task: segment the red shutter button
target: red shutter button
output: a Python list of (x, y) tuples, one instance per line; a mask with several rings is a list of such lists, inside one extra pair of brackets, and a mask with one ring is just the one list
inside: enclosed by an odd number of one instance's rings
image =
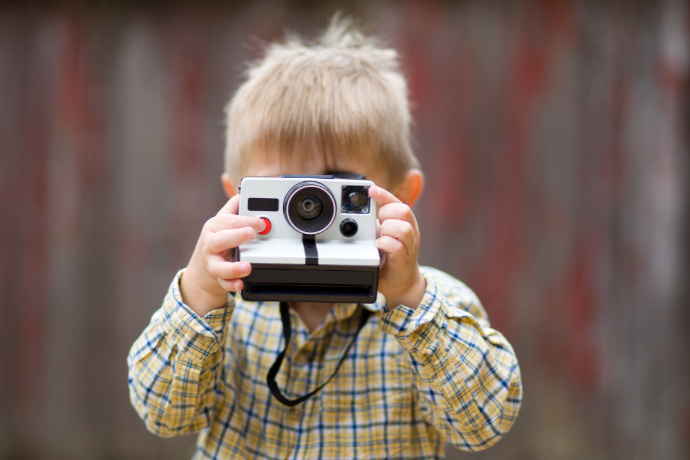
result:
[(272, 225), (269, 219), (264, 217), (259, 218), (265, 222), (265, 227), (263, 231), (258, 232), (259, 235), (266, 235), (271, 232), (272, 226)]

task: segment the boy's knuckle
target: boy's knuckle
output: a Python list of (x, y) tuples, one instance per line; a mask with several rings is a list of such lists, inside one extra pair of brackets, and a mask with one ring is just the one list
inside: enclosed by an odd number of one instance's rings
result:
[(408, 239), (413, 237), (414, 235), (414, 231), (412, 226), (409, 222), (405, 222), (401, 229), (402, 237)]
[(219, 240), (220, 238), (219, 234), (218, 233), (214, 233), (209, 236), (208, 240), (207, 245), (209, 249), (212, 253), (218, 252), (220, 244)]
[(207, 270), (210, 275), (215, 278), (221, 278), (220, 273), (219, 267), (215, 264), (209, 264), (207, 268)]
[(404, 204), (400, 204), (400, 212), (402, 216), (403, 216), (405, 220), (409, 220), (412, 218), (413, 214), (411, 209), (408, 205)]
[(396, 252), (399, 252), (403, 250), (404, 249), (404, 245), (400, 240), (396, 240)]
[(226, 280), (231, 280), (236, 278), (237, 276), (237, 271), (233, 262), (225, 266), (221, 277), (222, 278)]
[(216, 216), (214, 216), (206, 221), (203, 226), (203, 230), (206, 231), (211, 231), (217, 221), (218, 217)]

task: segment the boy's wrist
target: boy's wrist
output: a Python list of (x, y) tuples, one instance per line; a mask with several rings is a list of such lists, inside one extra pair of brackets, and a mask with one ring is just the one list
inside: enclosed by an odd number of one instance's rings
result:
[(179, 284), (180, 288), (180, 292), (183, 302), (193, 311), (199, 316), (203, 317), (211, 311), (223, 307), (227, 304), (227, 292), (219, 293), (212, 293), (202, 287), (196, 280), (193, 273), (187, 269), (182, 272)]
[(401, 305), (408, 307), (415, 311), (420, 304), (426, 291), (426, 280), (422, 273), (418, 270), (414, 281), (408, 290), (396, 296), (385, 296), (388, 307), (391, 309)]

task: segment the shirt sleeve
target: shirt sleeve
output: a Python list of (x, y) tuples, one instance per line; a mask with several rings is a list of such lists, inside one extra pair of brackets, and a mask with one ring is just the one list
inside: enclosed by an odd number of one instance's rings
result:
[(438, 270), (423, 268), (427, 288), (422, 301), (416, 310), (401, 305), (389, 310), (387, 306), (380, 322), (383, 332), (393, 335), (407, 352), (417, 388), (421, 396), (420, 401), (427, 420), (443, 433), (448, 440), (460, 449), (471, 451), (482, 450), (494, 444), (509, 430), (517, 416), (522, 401), (522, 388), (520, 370), (514, 351), (503, 335), (490, 327), (486, 314), (475, 294), (461, 282)]
[(165, 437), (197, 431), (209, 425), (227, 388), (221, 377), (223, 370), (224, 341), (228, 330), (227, 326), (234, 309), (234, 298), (229, 296), (225, 307), (213, 311), (201, 318), (183, 303), (179, 288), (181, 270), (173, 281), (161, 307), (153, 316), (151, 322), (134, 344), (128, 357), (130, 398), (134, 407), (151, 432)]

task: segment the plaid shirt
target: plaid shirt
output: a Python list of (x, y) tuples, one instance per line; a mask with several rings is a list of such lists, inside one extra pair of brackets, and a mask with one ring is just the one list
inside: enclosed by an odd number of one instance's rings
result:
[[(133, 347), (128, 358), (130, 395), (133, 404), (150, 431), (165, 437), (201, 430), (194, 459), (300, 458), (433, 459), (444, 457), (444, 439), (465, 450), (480, 450), (493, 444), (510, 428), (518, 413), (522, 395), (519, 365), (508, 341), (498, 332), (490, 328), (485, 311), (472, 291), (462, 283), (437, 269), (422, 268), (428, 285), (420, 306), (415, 310), (402, 306), (390, 309), (383, 303), (363, 306), (373, 311), (337, 374), (323, 389), (307, 401), (289, 409), (271, 395), (266, 383), (266, 374), (285, 344), (277, 302), (245, 302), (230, 295), (227, 306), (200, 318), (181, 301), (178, 273), (161, 307)], [(311, 391), (330, 376), (356, 331), (363, 307), (352, 304), (335, 304), (323, 324), (310, 334), (300, 316), (290, 310), (293, 335), (276, 381), (286, 397), (293, 399)]]

